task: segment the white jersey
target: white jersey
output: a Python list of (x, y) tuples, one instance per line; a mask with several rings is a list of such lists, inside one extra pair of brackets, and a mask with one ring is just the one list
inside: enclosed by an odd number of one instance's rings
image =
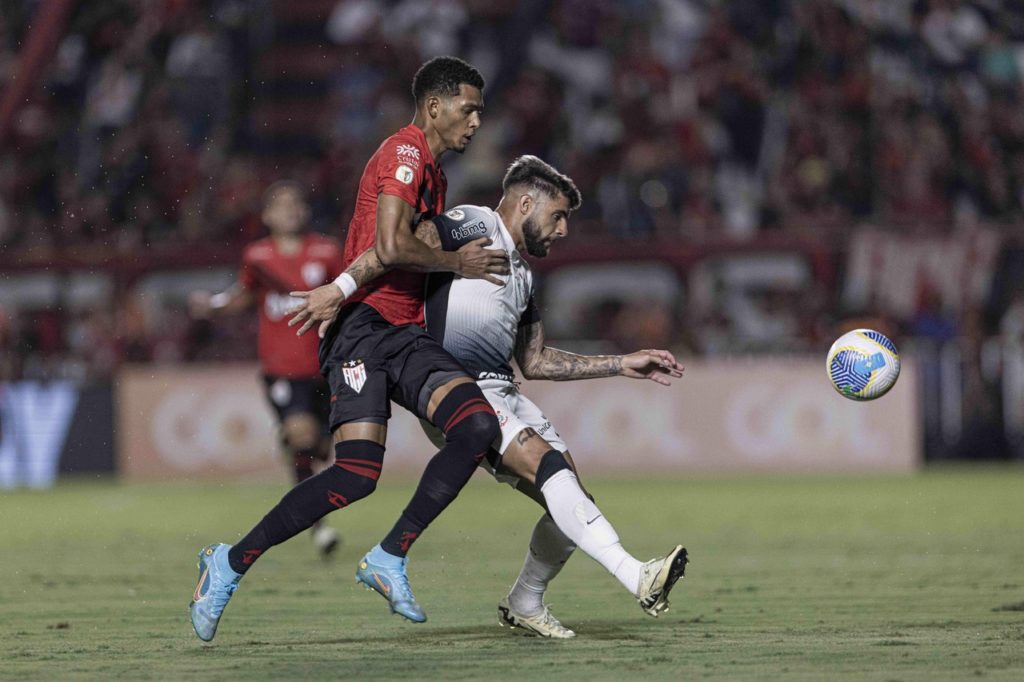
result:
[(510, 273), (506, 276), (496, 276), (506, 282), (499, 286), (482, 279), (465, 279), (449, 273), (432, 274), (429, 279), (425, 305), (426, 330), (477, 379), (499, 379), (510, 381), (514, 378), (511, 362), (518, 328), (522, 324), (533, 323), (538, 317), (533, 298), (533, 277), (529, 265), (517, 250), (511, 235), (496, 212), (486, 207), (460, 205), (433, 219), (445, 250), (454, 250), (471, 241), (485, 237), (492, 241), (488, 248), (504, 250), (509, 257)]

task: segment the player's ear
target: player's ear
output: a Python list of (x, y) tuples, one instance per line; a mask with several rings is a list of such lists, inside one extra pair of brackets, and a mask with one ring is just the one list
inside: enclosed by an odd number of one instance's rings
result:
[(436, 119), (440, 114), (442, 104), (439, 96), (434, 95), (427, 98), (425, 103), (428, 116), (432, 119)]
[(532, 196), (529, 193), (525, 192), (520, 195), (518, 204), (521, 212), (524, 216), (528, 216), (533, 210), (535, 203)]

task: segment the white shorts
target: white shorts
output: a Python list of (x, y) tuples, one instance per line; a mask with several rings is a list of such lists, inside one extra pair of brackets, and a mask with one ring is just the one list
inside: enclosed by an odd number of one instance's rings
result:
[[(496, 379), (477, 380), (478, 385), (496, 413), (500, 429), (500, 436), (492, 445), (499, 454), (503, 455), (516, 436), (526, 428), (531, 428), (549, 443), (551, 448), (563, 453), (567, 451), (567, 447), (552, 424), (542, 412), (538, 406), (521, 393), (515, 383)], [(421, 420), (424, 430), (435, 446), (442, 447), (444, 439), (440, 431), (427, 421)], [(509, 482), (514, 488), (519, 479), (509, 475), (500, 475), (495, 472), (492, 466), (485, 457), (480, 466), (485, 468), (501, 482)]]
[(549, 443), (552, 448), (564, 453), (567, 447), (551, 423), (536, 404), (520, 392), (517, 385), (511, 382), (494, 379), (477, 381), (479, 386), (496, 413), (501, 431), (500, 442), (495, 441), (495, 449), (503, 455), (516, 436), (526, 428), (531, 428)]

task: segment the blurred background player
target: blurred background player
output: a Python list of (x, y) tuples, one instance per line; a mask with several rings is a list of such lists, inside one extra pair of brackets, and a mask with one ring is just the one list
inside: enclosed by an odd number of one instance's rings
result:
[[(297, 288), (313, 287), (332, 280), (342, 271), (341, 245), (334, 239), (307, 231), (310, 212), (303, 189), (296, 181), (280, 180), (265, 191), (261, 218), (271, 234), (248, 245), (244, 250), (239, 278), (231, 288), (215, 295), (202, 291), (194, 292), (190, 298), (190, 313), (198, 319), (246, 311), (255, 305), (259, 312), (259, 356), (267, 398), (278, 418), (282, 445), (291, 461), (295, 483), (300, 483), (314, 474), (315, 462), (326, 462), (330, 448), (330, 435), (327, 427), (330, 393), (327, 383), (319, 372), (316, 338), (296, 340), (287, 324), (286, 314), (299, 302), (288, 293)], [(338, 531), (319, 521), (311, 527), (311, 536), (318, 551), (326, 558), (335, 550), (340, 540)]]
[(497, 417), (472, 378), (423, 328), (424, 272), (451, 271), (500, 284), (490, 273), (508, 273), (507, 257), (476, 240), (455, 254), (430, 248), (412, 235), (417, 216), (430, 217), (443, 212), (447, 182), (437, 160), (447, 151), (464, 151), (481, 122), (483, 78), (474, 67), (455, 57), (437, 57), (421, 65), (411, 85), (416, 108), (413, 121), (385, 140), (366, 165), (358, 190), (357, 206), (347, 233), (344, 254), (347, 262), (372, 247), (384, 262), (398, 269), (340, 307), (356, 288), (353, 277), (343, 274), (333, 283), (297, 294), (306, 299), (293, 321), (307, 319), (300, 332), (319, 322), (335, 320), (320, 346), (320, 365), (330, 384), (330, 426), (334, 436), (335, 464), (292, 489), (251, 531), (234, 545), (212, 544), (200, 551), (200, 577), (190, 609), (196, 635), (209, 642), (214, 636), (223, 610), (244, 574), (264, 552), (298, 534), (332, 511), (349, 505), (373, 493), (382, 469), (391, 400), (436, 424), (445, 434), (445, 444), (428, 463), (414, 495), (389, 534), (360, 561), (356, 579), (381, 593), (393, 611), (416, 623), (427, 619), (413, 596), (406, 574), (407, 554), (413, 542), (462, 490), (498, 432)]
[[(579, 481), (566, 445), (540, 408), (520, 392), (511, 364), (514, 357), (526, 379), (569, 380), (622, 376), (670, 385), (672, 377), (681, 377), (683, 368), (667, 350), (642, 350), (626, 355), (580, 355), (547, 347), (540, 312), (535, 302), (532, 272), (522, 253), (543, 259), (554, 242), (568, 235), (568, 215), (582, 204), (581, 194), (571, 179), (535, 156), (525, 155), (511, 165), (502, 183), (503, 195), (496, 211), (480, 206), (462, 205), (417, 226), (416, 236), (432, 247), (453, 251), (483, 236), (508, 255), (511, 270), (502, 288), (444, 273), (430, 276), (425, 311), (427, 330), (473, 374), (498, 417), (501, 433), (490, 453), (487, 469), (499, 479), (509, 482), (548, 510), (535, 527), (524, 566), (510, 594), (499, 603), (499, 622), (545, 637), (570, 638), (576, 635), (552, 616), (542, 597), (577, 545), (614, 575), (648, 614), (655, 617), (669, 607), (668, 595), (685, 570), (688, 552), (679, 544), (665, 556), (643, 563), (624, 550), (616, 532)], [(362, 286), (387, 270), (370, 248), (346, 270)], [(421, 422), (433, 441), (440, 442), (440, 432), (427, 422)]]

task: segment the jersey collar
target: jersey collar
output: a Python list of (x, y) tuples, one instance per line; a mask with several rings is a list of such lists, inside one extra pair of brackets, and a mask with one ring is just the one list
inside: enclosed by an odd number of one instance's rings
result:
[(439, 169), (440, 165), (434, 157), (431, 151), (425, 135), (425, 132), (414, 124), (408, 124), (404, 130), (409, 130), (412, 134), (418, 138), (421, 148), (429, 158), (429, 162)]
[(523, 260), (515, 244), (515, 241), (510, 231), (504, 223), (498, 212), (488, 209), (493, 213), (498, 228), (508, 241), (511, 246), (510, 256), (519, 261)]

